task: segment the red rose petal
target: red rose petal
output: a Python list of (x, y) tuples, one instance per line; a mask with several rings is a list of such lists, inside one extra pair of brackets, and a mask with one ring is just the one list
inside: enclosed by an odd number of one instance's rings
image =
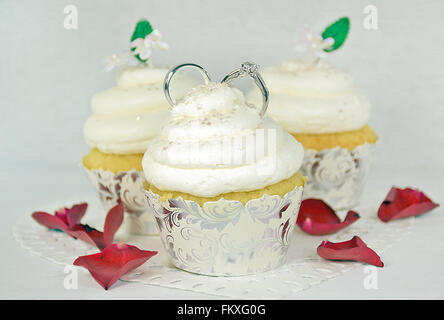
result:
[(385, 222), (402, 218), (421, 215), (439, 206), (439, 204), (435, 203), (422, 192), (420, 190), (408, 188), (400, 189), (392, 186), (392, 188), (378, 209), (378, 217)]
[(66, 214), (66, 218), (68, 226), (73, 226), (79, 224), (84, 215), (85, 215), (88, 205), (87, 203), (80, 203), (82, 204), (77, 204), (75, 205), (71, 208), (67, 210)]
[(108, 246), (100, 253), (79, 257), (74, 261), (74, 265), (83, 267), (87, 269), (95, 280), (106, 290), (122, 276), (128, 272), (140, 266), (157, 253), (156, 251), (147, 251), (138, 249), (137, 247), (125, 244), (113, 244)]
[(38, 223), (43, 225), (51, 229), (59, 229), (64, 230), (72, 226), (79, 224), (85, 213), (87, 209), (87, 203), (83, 203), (74, 205), (70, 208), (65, 207), (56, 211), (54, 215), (44, 212), (35, 212), (31, 215)]
[(96, 246), (99, 250), (103, 250), (108, 245), (112, 244), (115, 234), (121, 225), (123, 221), (124, 217), (124, 210), (123, 203), (119, 202), (117, 205), (110, 209), (105, 219), (104, 232), (101, 232), (87, 225), (76, 225), (64, 231), (76, 238)]
[(348, 260), (364, 262), (373, 265), (380, 267), (383, 267), (384, 265), (379, 256), (363, 242), (361, 238), (355, 235), (352, 239), (344, 242), (333, 243), (328, 241), (324, 241), (318, 246), (317, 251), (318, 255), (324, 259), (335, 260)]
[(115, 234), (123, 222), (124, 214), (123, 204), (119, 201), (117, 205), (110, 209), (106, 217), (104, 227), (104, 232), (99, 231), (87, 225), (78, 223), (83, 217), (87, 209), (87, 203), (83, 203), (76, 205), (69, 209), (65, 208), (56, 211), (54, 215), (44, 212), (35, 212), (31, 215), (37, 222), (51, 229), (59, 229), (71, 236), (91, 244), (102, 250), (108, 245), (112, 243)]
[(34, 212), (33, 214), (32, 212), (32, 217), (35, 221), (44, 226), (50, 229), (58, 229), (63, 230), (67, 229), (67, 225), (66, 224), (63, 220), (58, 217), (45, 212)]
[(65, 230), (66, 233), (75, 238), (81, 240), (90, 244), (97, 247), (99, 250), (103, 250), (107, 245), (104, 240), (104, 236), (103, 232), (97, 230), (86, 225), (77, 225)]
[(117, 205), (110, 209), (109, 213), (107, 215), (105, 220), (103, 236), (103, 240), (106, 245), (112, 244), (114, 237), (115, 234), (120, 227), (123, 222), (124, 216), (124, 207), (122, 202), (119, 202)]
[(344, 228), (359, 219), (359, 214), (350, 210), (342, 223), (334, 210), (323, 201), (318, 199), (307, 199), (302, 201), (297, 220), (298, 226), (305, 232), (312, 235), (321, 235), (330, 234)]

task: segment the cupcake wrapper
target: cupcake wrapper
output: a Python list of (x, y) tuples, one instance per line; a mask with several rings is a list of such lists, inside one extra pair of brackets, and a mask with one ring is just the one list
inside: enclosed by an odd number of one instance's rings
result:
[(100, 169), (96, 170), (90, 170), (84, 167), (94, 187), (98, 192), (101, 201), (106, 212), (111, 208), (117, 204), (120, 197), (125, 209), (125, 218), (122, 228), (127, 234), (144, 235), (158, 235), (157, 223), (155, 222), (153, 213), (146, 200), (143, 185), (145, 179), (143, 173), (135, 170), (127, 171), (123, 171), (116, 174), (112, 172)]
[(179, 198), (162, 202), (159, 196), (150, 191), (146, 191), (148, 202), (153, 211), (159, 227), (162, 243), (170, 256), (173, 264), (179, 268), (194, 273), (218, 276), (233, 276), (260, 273), (273, 269), (285, 263), (289, 244), (293, 232), (302, 198), (303, 187), (297, 187), (283, 197), (276, 195), (264, 195), (260, 198), (250, 200), (244, 205), (239, 201), (221, 199), (214, 202), (205, 202), (202, 207), (196, 202)]
[(300, 170), (302, 174), (308, 177), (304, 192), (304, 198), (317, 198), (322, 199), (327, 202), (330, 206), (336, 210), (350, 209), (358, 204), (363, 190), (365, 181), (371, 165), (373, 155), (375, 148), (375, 144), (364, 144), (352, 150), (337, 147), (332, 149), (327, 149), (320, 151), (309, 149), (305, 149), (303, 165)]

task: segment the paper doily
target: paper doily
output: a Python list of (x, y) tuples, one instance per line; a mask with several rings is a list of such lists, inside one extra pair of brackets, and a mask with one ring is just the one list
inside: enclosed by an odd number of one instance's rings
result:
[[(361, 219), (345, 229), (333, 235), (321, 236), (313, 236), (305, 234), (297, 226), (290, 247), (286, 264), (279, 269), (256, 275), (236, 277), (215, 277), (199, 275), (186, 272), (169, 265), (167, 254), (163, 249), (159, 237), (155, 236), (128, 236), (118, 233), (115, 240), (135, 245), (142, 249), (159, 251), (159, 253), (142, 266), (120, 279), (124, 281), (143, 283), (147, 285), (186, 290), (214, 295), (240, 299), (281, 299), (332, 278), (350, 270), (361, 263), (351, 262), (340, 262), (324, 260), (317, 255), (316, 248), (325, 239), (335, 242), (349, 240), (355, 235), (360, 236), (367, 244), (371, 248), (380, 254), (388, 247), (401, 239), (411, 228), (414, 218), (404, 219), (383, 224), (377, 217), (375, 208), (366, 208), (362, 207), (356, 209), (361, 215)], [(50, 231), (36, 223), (28, 213), (14, 227), (14, 236), (21, 246), (31, 252), (58, 264), (71, 265), (78, 256), (97, 253), (97, 249), (84, 242), (76, 240), (61, 232)], [(38, 209), (44, 211), (51, 212), (60, 207), (80, 202), (87, 201), (89, 205), (85, 218), (85, 222), (102, 230), (104, 212), (97, 198), (84, 198), (80, 201), (63, 201)]]

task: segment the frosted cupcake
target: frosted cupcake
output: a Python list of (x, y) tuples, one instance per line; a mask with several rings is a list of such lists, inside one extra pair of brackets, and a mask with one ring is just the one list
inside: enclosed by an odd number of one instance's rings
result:
[[(190, 272), (212, 275), (237, 275), (261, 272), (278, 267), (285, 262), (287, 250), (297, 216), (305, 179), (299, 171), (303, 157), (303, 148), (296, 140), (265, 114), (267, 102), (263, 104), (262, 111), (246, 104), (243, 94), (239, 90), (228, 85), (233, 76), (222, 83), (210, 82), (191, 91), (178, 103), (173, 102), (171, 113), (160, 132), (150, 143), (142, 161), (146, 179), (147, 199), (155, 214), (163, 243), (169, 254), (174, 265)], [(236, 70), (235, 77), (247, 74), (256, 79), (261, 78), (253, 64), (244, 64), (242, 69)], [(262, 86), (263, 93), (268, 94), (266, 87)]]
[[(305, 150), (304, 162), (301, 171), (308, 179), (304, 192), (304, 198), (321, 198), (336, 209), (346, 209), (356, 205), (363, 188), (373, 150), (378, 137), (368, 123), (371, 107), (370, 101), (363, 91), (357, 87), (351, 75), (346, 71), (322, 59), (323, 55), (319, 55), (312, 51), (310, 56), (304, 59), (283, 62), (281, 65), (269, 67), (263, 70), (263, 76), (270, 90), (269, 115), (302, 144)], [(322, 53), (336, 49), (344, 42), (348, 29), (348, 18), (342, 18), (325, 30), (321, 36), (315, 37), (309, 34), (310, 48), (316, 48)], [(260, 101), (259, 93), (252, 91), (247, 100)], [(340, 43), (336, 43), (335, 39), (327, 37), (332, 28), (339, 32), (334, 33)]]
[[(137, 25), (132, 40), (134, 50), (126, 54), (119, 56), (114, 55), (110, 60), (111, 64), (118, 65), (130, 58), (138, 64), (131, 66), (127, 66), (118, 74), (116, 86), (102, 91), (93, 96), (91, 103), (93, 114), (87, 121), (84, 127), (84, 137), (91, 149), (82, 162), (107, 211), (120, 199), (123, 203), (126, 211), (124, 227), (131, 233), (140, 234), (154, 234), (158, 233), (154, 218), (145, 198), (143, 188), (144, 177), (142, 171), (141, 160), (149, 142), (158, 132), (164, 119), (168, 116), (169, 105), (164, 96), (162, 86), (168, 68), (157, 68), (151, 65), (150, 56), (151, 46), (160, 46), (160, 35), (157, 31), (152, 29), (148, 21), (142, 20)], [(194, 83), (183, 78), (179, 85), (192, 87)], [(177, 95), (185, 89), (178, 86)]]

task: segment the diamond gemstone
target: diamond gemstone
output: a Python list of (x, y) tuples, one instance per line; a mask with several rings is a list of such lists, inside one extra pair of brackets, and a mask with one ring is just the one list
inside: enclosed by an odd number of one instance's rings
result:
[(251, 75), (257, 72), (259, 68), (260, 67), (256, 64), (251, 62), (243, 62), (241, 66), (243, 72), (247, 73)]

